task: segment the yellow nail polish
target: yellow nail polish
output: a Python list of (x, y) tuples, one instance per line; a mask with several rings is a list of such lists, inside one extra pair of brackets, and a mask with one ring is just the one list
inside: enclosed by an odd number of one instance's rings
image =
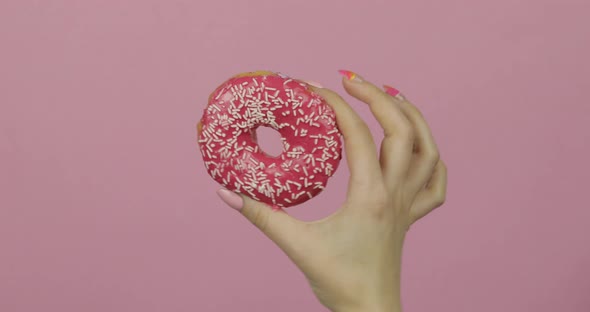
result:
[(358, 82), (362, 82), (363, 80), (355, 73), (351, 71), (345, 70), (339, 70), (338, 72), (349, 80), (352, 81)]

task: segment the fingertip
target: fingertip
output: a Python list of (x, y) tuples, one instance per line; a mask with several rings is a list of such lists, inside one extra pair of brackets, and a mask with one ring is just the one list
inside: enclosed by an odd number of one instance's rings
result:
[(364, 81), (364, 79), (360, 76), (354, 72), (348, 70), (342, 70), (344, 69), (338, 70), (338, 72), (342, 77), (343, 75), (343, 81), (346, 81), (359, 83)]
[(222, 188), (216, 191), (216, 192), (220, 199), (231, 208), (236, 210), (237, 211), (241, 211), (244, 206), (244, 199), (238, 194), (230, 191), (224, 188)]
[(368, 102), (373, 101), (380, 98), (385, 99), (386, 95), (384, 91), (354, 72), (343, 71), (343, 86), (347, 93), (356, 98), (368, 104)]

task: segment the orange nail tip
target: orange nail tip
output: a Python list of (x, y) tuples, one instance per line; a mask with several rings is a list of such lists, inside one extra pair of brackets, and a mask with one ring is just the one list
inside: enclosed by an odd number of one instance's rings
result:
[(347, 78), (349, 79), (347, 80), (353, 80), (357, 76), (354, 72), (346, 70), (338, 70), (339, 73)]

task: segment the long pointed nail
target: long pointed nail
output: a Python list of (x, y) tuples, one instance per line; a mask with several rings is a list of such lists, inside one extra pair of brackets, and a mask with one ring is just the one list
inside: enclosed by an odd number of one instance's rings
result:
[(230, 207), (238, 211), (239, 211), (243, 208), (244, 202), (242, 198), (237, 194), (226, 189), (220, 189), (216, 192), (223, 202), (224, 202)]
[(397, 89), (393, 87), (387, 85), (383, 85), (385, 92), (392, 96), (401, 100), (404, 100), (404, 98), (400, 91)]
[(362, 82), (363, 81), (361, 77), (355, 73), (351, 71), (345, 70), (338, 70), (338, 71), (341, 75), (345, 77), (350, 81), (358, 82)]

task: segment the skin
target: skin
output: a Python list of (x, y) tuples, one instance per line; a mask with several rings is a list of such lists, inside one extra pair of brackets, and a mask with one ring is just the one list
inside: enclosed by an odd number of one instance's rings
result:
[(368, 105), (372, 113), (383, 129), (384, 136), (378, 149), (366, 124), (352, 108), (336, 92), (323, 88), (313, 88), (315, 92), (324, 97), (336, 113), (338, 125), (343, 135), (350, 175), (346, 200), (338, 211), (325, 219), (311, 222), (300, 221), (290, 216), (282, 210), (274, 211), (266, 205), (243, 196), (244, 205), (240, 212), (283, 250), (286, 254), (305, 275), (313, 291), (321, 303), (332, 311), (401, 311), (400, 292), (400, 276), (402, 251), (406, 233), (412, 224), (442, 204), (445, 200), (447, 172), (429, 128), (420, 111), (407, 100), (389, 95), (365, 79), (356, 81), (343, 78), (343, 85), (347, 93)]

